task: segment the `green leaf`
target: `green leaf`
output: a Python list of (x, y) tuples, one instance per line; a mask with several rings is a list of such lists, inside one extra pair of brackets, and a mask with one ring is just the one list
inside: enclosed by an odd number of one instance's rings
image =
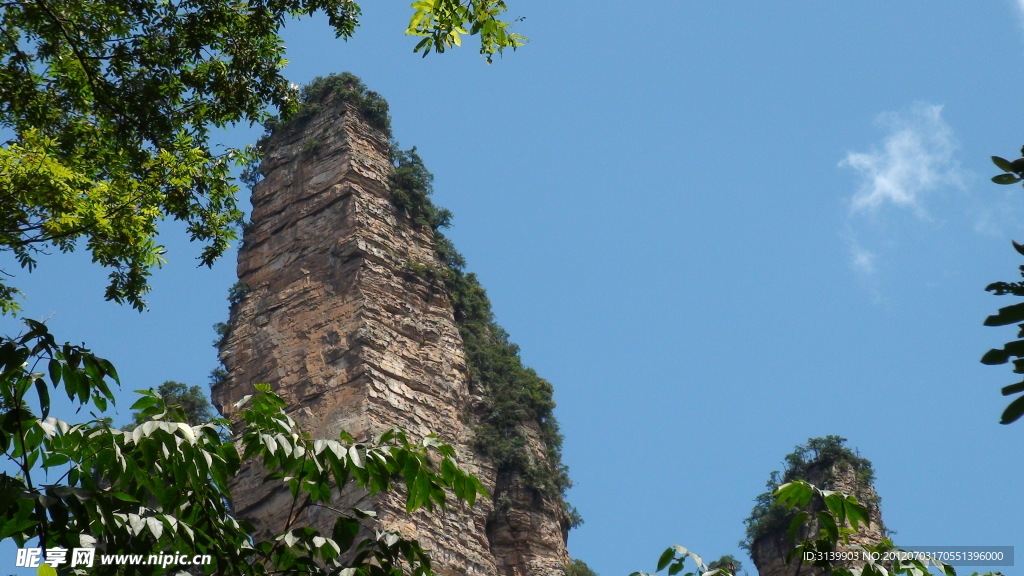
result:
[(56, 386), (59, 384), (61, 376), (61, 366), (60, 362), (56, 359), (50, 359), (48, 363), (48, 370), (52, 384)]
[(349, 447), (348, 455), (351, 462), (354, 467), (358, 468), (363, 468), (364, 464), (361, 456), (356, 446)]
[(333, 539), (339, 546), (343, 550), (347, 550), (352, 546), (361, 527), (360, 523), (356, 520), (348, 517), (340, 516), (335, 522), (332, 533)]
[(41, 378), (37, 378), (34, 382), (39, 400), (40, 403), (41, 415), (44, 419), (48, 417), (50, 408), (50, 399), (47, 385)]
[(795, 541), (798, 537), (803, 526), (809, 516), (808, 511), (800, 511), (793, 517), (787, 530), (790, 539)]
[(1001, 326), (1024, 322), (1024, 303), (1019, 303), (999, 309), (997, 314), (989, 316), (984, 323), (985, 326)]
[(813, 486), (804, 481), (798, 481), (800, 480), (784, 484), (778, 487), (774, 493), (779, 504), (790, 507), (804, 508), (808, 505), (814, 494)]
[(840, 493), (832, 492), (827, 494), (823, 494), (823, 498), (827, 508), (834, 518), (842, 521), (844, 513), (843, 507), (844, 503), (843, 495)]
[(847, 519), (851, 526), (856, 529), (860, 525), (867, 525), (870, 521), (867, 508), (863, 505), (846, 500), (844, 503), (844, 511)]
[(1000, 423), (1003, 424), (1009, 424), (1014, 422), (1024, 415), (1024, 396), (1023, 396), (1011, 402), (1003, 412)]
[(822, 531), (826, 534), (830, 541), (835, 542), (839, 540), (839, 532), (835, 517), (827, 512), (823, 511), (818, 514), (818, 521)]
[(161, 399), (154, 395), (153, 389), (148, 389), (146, 390), (135, 390), (135, 392), (141, 394), (142, 396), (132, 404), (131, 409), (135, 411), (144, 411), (148, 408), (158, 405), (160, 403)]
[(671, 546), (663, 552), (659, 558), (656, 571), (661, 571), (670, 563), (674, 556), (674, 550)]
[(1020, 182), (1021, 180), (1020, 178), (1011, 174), (1003, 174), (992, 177), (991, 181), (997, 184), (1004, 185), (1014, 184)]
[(37, 570), (37, 576), (57, 576), (57, 573), (56, 569), (48, 564), (42, 563), (44, 564), (40, 564)]
[(996, 156), (992, 156), (991, 159), (994, 164), (999, 168), (1005, 172), (1014, 172), (1013, 166), (1011, 162), (1003, 158)]
[(1004, 349), (991, 349), (982, 356), (980, 362), (987, 365), (996, 365), (1003, 364), (1009, 361), (1009, 355)]
[(1020, 382), (1015, 384), (1009, 385), (1002, 388), (1002, 395), (1007, 396), (1017, 393), (1024, 392), (1024, 382)]

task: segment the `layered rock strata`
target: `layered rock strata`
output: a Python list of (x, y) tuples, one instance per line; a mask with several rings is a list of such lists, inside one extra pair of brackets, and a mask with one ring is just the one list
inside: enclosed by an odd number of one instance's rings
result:
[[(442, 574), (529, 576), (561, 576), (568, 561), (562, 503), (510, 483), (474, 444), (475, 408), (484, 401), (479, 387), (470, 386), (464, 347), (447, 293), (414, 271), (438, 265), (431, 231), (420, 228), (393, 206), (387, 181), (392, 167), (387, 133), (369, 122), (360, 108), (338, 93), (327, 92), (303, 122), (278, 131), (267, 141), (261, 171), (265, 178), (252, 189), (252, 220), (239, 253), (238, 278), (249, 291), (234, 305), (220, 354), (227, 376), (213, 388), (214, 403), (229, 418), (233, 404), (252, 391), (252, 383), (267, 382), (286, 400), (290, 415), (314, 437), (335, 438), (342, 429), (361, 441), (398, 426), (415, 439), (434, 432), (456, 449), (461, 465), (480, 478), (490, 494), (505, 494), (498, 510), (488, 499), (471, 508), (455, 505), (440, 513), (406, 515), (402, 494), (384, 494), (362, 504), (376, 510), (381, 526), (418, 539), (433, 558), (435, 571)], [(289, 495), (265, 489), (259, 470), (247, 466), (234, 482), (235, 510), (265, 534), (280, 530), (288, 514)], [(302, 520), (327, 533), (335, 520), (331, 511), (314, 507)], [(529, 447), (537, 459), (546, 457), (542, 445)], [(343, 495), (349, 505), (365, 495)]]

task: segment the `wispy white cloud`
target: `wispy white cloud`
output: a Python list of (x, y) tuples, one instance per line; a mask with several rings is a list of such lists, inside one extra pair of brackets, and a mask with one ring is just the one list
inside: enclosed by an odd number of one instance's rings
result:
[(865, 247), (851, 228), (844, 234), (849, 250), (849, 264), (858, 277), (862, 287), (866, 290), (875, 304), (882, 304), (885, 300), (882, 295), (879, 274), (878, 256), (876, 252)]
[[(963, 179), (956, 157), (957, 143), (952, 129), (942, 118), (942, 105), (918, 103), (903, 111), (885, 113), (878, 116), (875, 123), (884, 131), (880, 140), (866, 150), (849, 152), (837, 165), (842, 169), (852, 169), (858, 178), (856, 188), (845, 198), (848, 209), (845, 235), (848, 251), (849, 265), (865, 283), (877, 301), (881, 299), (878, 283), (879, 271), (886, 269), (886, 261), (899, 249), (901, 232), (910, 226), (925, 224), (929, 227), (944, 225), (942, 215), (949, 208), (950, 191), (963, 191)], [(932, 209), (940, 215), (938, 223), (932, 216)]]
[(876, 122), (887, 131), (881, 144), (866, 152), (849, 152), (838, 166), (852, 168), (860, 174), (862, 183), (850, 200), (851, 212), (875, 211), (887, 204), (911, 210), (919, 217), (927, 217), (924, 199), (930, 193), (961, 184), (954, 157), (956, 145), (951, 128), (942, 118), (942, 106), (917, 103), (907, 112), (891, 112), (880, 115)]
[(871, 276), (876, 272), (875, 263), (877, 256), (872, 252), (854, 241), (851, 241), (850, 245), (851, 259), (851, 264), (856, 271), (866, 276)]

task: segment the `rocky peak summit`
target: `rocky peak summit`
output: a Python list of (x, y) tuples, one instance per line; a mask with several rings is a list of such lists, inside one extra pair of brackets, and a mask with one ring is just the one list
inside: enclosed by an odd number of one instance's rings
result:
[[(552, 415), (551, 386), (522, 364), (506, 333), (495, 324), (485, 293), (441, 231), (452, 215), (429, 202), (430, 176), (413, 150), (403, 152), (392, 148), (386, 102), (348, 74), (319, 79), (304, 90), (301, 111), (288, 123), (272, 123), (263, 144), (262, 180), (252, 188), (252, 217), (238, 255), (239, 288), (221, 344), (222, 377), (213, 387), (213, 398), (220, 411), (231, 418), (231, 407), (259, 382), (269, 382), (287, 402), (290, 415), (314, 437), (335, 437), (344, 430), (358, 440), (398, 426), (415, 439), (433, 433), (456, 449), (461, 466), (480, 478), (493, 499), (432, 514), (405, 514), (403, 499), (393, 494), (341, 494), (339, 499), (373, 508), (384, 527), (418, 539), (434, 560), (434, 570), (441, 574), (532, 576), (562, 575), (567, 564), (566, 537), (575, 515), (562, 498), (569, 481), (560, 460), (560, 436)], [(234, 480), (235, 511), (262, 531), (283, 525), (288, 497), (264, 488), (259, 471), (249, 466)], [(309, 509), (304, 520), (318, 529), (329, 528), (333, 519), (331, 510)]]

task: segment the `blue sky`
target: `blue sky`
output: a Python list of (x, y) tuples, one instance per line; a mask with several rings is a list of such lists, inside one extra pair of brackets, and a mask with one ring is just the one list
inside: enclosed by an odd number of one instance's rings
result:
[[(1022, 425), (999, 426), (1000, 387), (1015, 381), (1008, 368), (981, 366), (981, 353), (1014, 337), (1014, 329), (983, 328), (984, 317), (1012, 301), (982, 291), (993, 280), (1013, 280), (1020, 261), (1009, 240), (1024, 241), (1024, 190), (992, 184), (991, 154), (1013, 158), (1021, 145), (1021, 69), (1024, 64), (1024, 4), (1007, 0), (978, 4), (940, 0), (926, 3), (552, 2), (509, 0), (509, 12), (531, 44), (487, 66), (471, 47), (422, 59), (410, 52), (415, 40), (402, 36), (409, 9), (368, 5), (355, 39), (340, 43), (320, 18), (292, 23), (287, 30), (291, 78), (298, 84), (330, 72), (352, 71), (390, 102), (396, 139), (417, 148), (435, 176), (436, 201), (456, 213), (450, 235), (487, 288), (497, 316), (521, 348), (524, 360), (554, 384), (567, 461), (576, 484), (569, 496), (587, 522), (570, 534), (569, 551), (604, 576), (652, 569), (661, 549), (677, 542), (709, 558), (735, 553), (753, 500), (787, 452), (810, 437), (839, 433), (874, 463), (885, 520), (903, 545), (1024, 545)], [(180, 229), (167, 225), (170, 264), (155, 276), (150, 311), (143, 314), (102, 301), (104, 276), (80, 256), (52, 256), (31, 275), (18, 274), (28, 316), (48, 319), (58, 337), (84, 343), (116, 363), (129, 391), (171, 379), (204, 385), (215, 363), (212, 324), (227, 318), (226, 289), (234, 282), (234, 253), (209, 270), (194, 268), (198, 248), (185, 244)], [(226, 132), (225, 143), (241, 145), (255, 140), (259, 129)], [(125, 420), (131, 393), (120, 404)]]

